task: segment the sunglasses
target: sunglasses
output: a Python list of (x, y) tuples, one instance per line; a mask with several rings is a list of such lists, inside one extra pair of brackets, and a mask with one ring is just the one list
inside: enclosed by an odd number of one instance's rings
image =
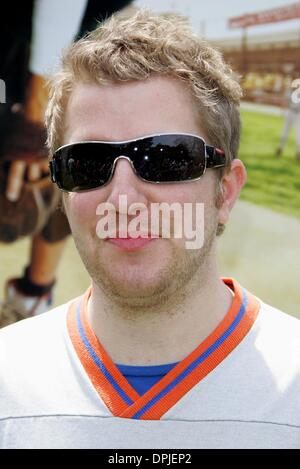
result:
[(79, 192), (97, 189), (109, 183), (113, 177), (114, 169), (119, 158), (124, 158), (129, 161), (136, 175), (144, 181), (154, 183), (173, 183), (193, 181), (198, 180), (205, 172), (207, 168), (217, 168), (225, 166), (225, 155), (224, 151), (206, 144), (203, 138), (195, 135), (182, 133), (184, 134), (160, 134), (147, 136), (138, 139), (119, 142), (95, 141), (86, 141), (65, 145), (56, 150), (50, 163), (50, 169), (52, 182), (56, 183), (61, 190), (69, 192)]

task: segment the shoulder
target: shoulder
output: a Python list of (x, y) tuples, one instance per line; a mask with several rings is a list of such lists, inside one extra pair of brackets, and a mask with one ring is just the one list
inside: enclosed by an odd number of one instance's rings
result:
[[(69, 306), (73, 300), (70, 301), (52, 309), (45, 313), (18, 322), (4, 328), (0, 329), (0, 344), (4, 344), (9, 345), (13, 339), (13, 341), (19, 340), (22, 342), (30, 340), (30, 336), (38, 340), (38, 334), (50, 329), (50, 332), (54, 327), (58, 327), (64, 320)], [(14, 342), (14, 347), (18, 346), (18, 342)]]
[(289, 353), (293, 352), (298, 353), (298, 359), (300, 355), (300, 320), (290, 315), (285, 313), (278, 309), (260, 301), (261, 306), (260, 309), (260, 313), (258, 319), (257, 329), (256, 346), (266, 349), (275, 349), (282, 354), (285, 350)]
[(294, 404), (300, 405), (300, 321), (296, 318), (285, 313), (261, 301), (260, 312), (250, 334), (252, 346), (252, 352), (253, 362), (257, 365), (257, 370), (264, 369), (267, 376), (271, 379), (277, 390), (281, 390), (280, 395), (286, 394), (295, 399)]
[[(76, 390), (78, 386), (77, 362), (71, 346), (67, 331), (67, 314), (73, 300), (39, 316), (24, 320), (0, 330), (0, 395), (4, 397), (0, 401), (0, 419), (19, 417), (26, 415), (45, 415), (61, 412), (65, 409), (76, 408), (74, 402), (77, 398)], [(75, 369), (72, 359), (76, 361)]]
[(65, 340), (66, 320), (66, 316), (69, 308), (73, 300), (70, 301), (51, 310), (41, 315), (26, 319), (4, 328), (0, 330), (0, 379), (13, 368), (14, 370), (22, 369), (28, 369), (43, 360), (45, 361), (52, 359), (64, 345)]

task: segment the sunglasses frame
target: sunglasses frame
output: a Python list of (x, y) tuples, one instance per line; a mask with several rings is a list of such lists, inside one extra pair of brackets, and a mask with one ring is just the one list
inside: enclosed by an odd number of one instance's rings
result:
[[(55, 151), (49, 163), (50, 173), (52, 182), (57, 184), (60, 190), (67, 193), (74, 192), (87, 192), (96, 190), (106, 186), (110, 183), (113, 177), (116, 164), (119, 159), (126, 159), (130, 164), (136, 176), (143, 181), (152, 184), (173, 184), (194, 182), (200, 180), (205, 174), (207, 169), (213, 169), (223, 167), (226, 165), (225, 152), (219, 148), (206, 144), (204, 138), (198, 135), (190, 133), (176, 132), (172, 133), (168, 132), (166, 133), (152, 134), (143, 136), (135, 139), (113, 142), (115, 141), (91, 140), (71, 142), (60, 147)], [(194, 137), (201, 140), (203, 142), (205, 151), (205, 159), (204, 170), (200, 177), (179, 181), (167, 181), (163, 182), (159, 181), (149, 181), (138, 174), (130, 157), (123, 155), (121, 155), (115, 158), (113, 163), (111, 173), (108, 181), (98, 187), (76, 191), (71, 191), (61, 188), (56, 178), (55, 156), (57, 152), (67, 147), (79, 144), (101, 143), (102, 144), (120, 145), (132, 143), (149, 138), (164, 136), (170, 136), (168, 135), (187, 136)]]

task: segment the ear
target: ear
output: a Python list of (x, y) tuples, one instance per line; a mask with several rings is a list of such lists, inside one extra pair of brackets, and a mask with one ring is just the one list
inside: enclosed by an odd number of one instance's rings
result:
[(235, 203), (239, 196), (240, 192), (242, 188), (245, 184), (247, 179), (247, 175), (245, 167), (242, 161), (238, 159), (234, 159), (231, 164), (230, 170), (224, 174), (220, 182), (222, 190), (223, 200), (221, 206), (219, 210), (219, 223), (226, 225), (229, 218), (230, 213)]

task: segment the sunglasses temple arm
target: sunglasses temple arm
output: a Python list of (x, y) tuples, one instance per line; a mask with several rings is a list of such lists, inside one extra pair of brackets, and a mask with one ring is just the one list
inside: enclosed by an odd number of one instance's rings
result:
[(51, 160), (49, 163), (49, 164), (51, 179), (52, 182), (55, 183), (57, 182), (56, 175), (56, 165), (54, 160)]
[(225, 166), (226, 160), (224, 151), (215, 147), (208, 145), (206, 145), (207, 164), (206, 167), (209, 168), (214, 168), (221, 167)]

